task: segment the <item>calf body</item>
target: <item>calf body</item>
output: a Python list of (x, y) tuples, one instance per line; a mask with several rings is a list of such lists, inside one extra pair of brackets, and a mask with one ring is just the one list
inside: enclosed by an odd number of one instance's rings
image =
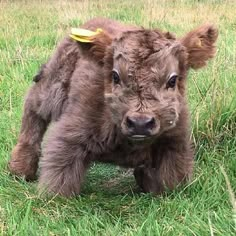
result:
[[(54, 54), (34, 78), (35, 82), (27, 95), (25, 103), (21, 129), (17, 145), (13, 150), (9, 166), (11, 173), (23, 176), (29, 180), (35, 179), (40, 158), (39, 186), (47, 191), (67, 196), (79, 194), (82, 181), (89, 164), (94, 161), (108, 162), (127, 167), (134, 168), (134, 176), (139, 186), (146, 192), (161, 193), (166, 189), (174, 189), (178, 184), (183, 183), (191, 177), (193, 170), (193, 153), (189, 138), (188, 110), (185, 96), (187, 73), (190, 68), (199, 68), (205, 65), (207, 60), (213, 56), (215, 51), (214, 44), (217, 38), (217, 31), (213, 26), (207, 25), (192, 31), (182, 38), (177, 39), (169, 33), (164, 33), (158, 30), (151, 30), (130, 26), (126, 26), (108, 19), (93, 19), (81, 27), (92, 30), (102, 28), (103, 32), (93, 37), (89, 43), (81, 43), (69, 38), (64, 39), (58, 46)], [(41, 144), (45, 132), (50, 122), (55, 123), (49, 130), (42, 149)]]

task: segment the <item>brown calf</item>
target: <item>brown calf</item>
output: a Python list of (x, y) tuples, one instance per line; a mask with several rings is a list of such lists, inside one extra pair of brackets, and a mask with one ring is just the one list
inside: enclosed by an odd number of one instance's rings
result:
[[(218, 34), (217, 29), (210, 25), (205, 25), (189, 33), (182, 38), (177, 39), (169, 33), (164, 33), (160, 31), (122, 25), (117, 22), (107, 19), (94, 19), (84, 24), (84, 28), (92, 30), (102, 28), (103, 32), (93, 38), (91, 43), (81, 43), (69, 38), (64, 39), (48, 62), (42, 66), (39, 72), (34, 79), (35, 83), (30, 90), (25, 102), (22, 125), (17, 145), (13, 151), (9, 166), (12, 173), (23, 176), (29, 180), (35, 179), (40, 156), (40, 167), (39, 186), (47, 191), (67, 196), (79, 194), (86, 170), (92, 161), (110, 162), (121, 166), (134, 168), (134, 175), (138, 185), (146, 192), (161, 193), (166, 189), (174, 189), (179, 183), (183, 183), (191, 177), (193, 170), (193, 152), (190, 145), (188, 111), (185, 92), (187, 79), (187, 73), (190, 68), (199, 68), (205, 65), (208, 59), (213, 57), (215, 52), (214, 44)], [(54, 122), (47, 135), (44, 146), (41, 153), (41, 143), (45, 132), (50, 122)]]

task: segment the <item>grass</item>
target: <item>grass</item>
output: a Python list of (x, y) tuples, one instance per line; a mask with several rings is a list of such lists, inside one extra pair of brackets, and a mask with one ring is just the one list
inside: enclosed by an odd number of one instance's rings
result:
[[(212, 0), (150, 1), (120, 1), (108, 0), (91, 1), (0, 1), (0, 158), (0, 235), (137, 235), (222, 235), (227, 236), (236, 234), (236, 204), (234, 194), (236, 190), (236, 58), (235, 50), (236, 20), (234, 1)], [(147, 27), (155, 27), (176, 32), (180, 36), (198, 25), (208, 22), (212, 22), (219, 26), (220, 35), (217, 46), (217, 56), (202, 70), (190, 72), (188, 84), (189, 88), (188, 93), (192, 119), (192, 137), (196, 147), (196, 164), (194, 178), (188, 186), (177, 189), (173, 192), (161, 197), (154, 197), (149, 194), (143, 194), (139, 193), (132, 176), (122, 169), (112, 166), (101, 164), (93, 165), (84, 184), (81, 196), (71, 199), (66, 199), (59, 197), (47, 198), (39, 196), (36, 189), (37, 183), (28, 183), (10, 176), (6, 166), (11, 150), (15, 144), (18, 136), (24, 95), (31, 84), (33, 75), (37, 72), (38, 68), (51, 54), (56, 44), (64, 35), (68, 34), (70, 27), (75, 26), (97, 15), (109, 17), (130, 23), (140, 24)]]

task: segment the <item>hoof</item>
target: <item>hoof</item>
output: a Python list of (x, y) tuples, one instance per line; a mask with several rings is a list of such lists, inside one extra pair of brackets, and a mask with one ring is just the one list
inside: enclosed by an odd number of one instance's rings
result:
[(13, 150), (10, 161), (9, 160), (8, 167), (9, 169), (12, 174), (15, 175), (22, 177), (27, 180), (30, 181), (37, 179), (37, 175), (36, 174), (38, 167), (38, 156), (39, 156), (38, 152), (36, 152), (34, 148), (28, 145), (22, 145), (18, 144)]

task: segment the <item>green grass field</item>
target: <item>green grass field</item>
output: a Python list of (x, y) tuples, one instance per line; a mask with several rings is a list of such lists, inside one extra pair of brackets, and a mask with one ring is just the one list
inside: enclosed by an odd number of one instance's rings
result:
[[(73, 1), (10, 1), (0, 1), (0, 235), (20, 235), (24, 236), (47, 235), (171, 235), (212, 235), (220, 235), (225, 236), (236, 235), (236, 202), (234, 196), (236, 189), (236, 48), (236, 24), (235, 1), (213, 0), (193, 0), (127, 1), (123, 0)], [(58, 197), (48, 198), (39, 196), (36, 187), (38, 183), (28, 183), (10, 176), (7, 167), (7, 163), (12, 149), (16, 142), (20, 127), (24, 94), (32, 83), (32, 78), (37, 72), (39, 66), (46, 61), (51, 54), (57, 43), (63, 36), (68, 34), (71, 26), (76, 26), (94, 16), (106, 16), (126, 22), (152, 28), (157, 27), (165, 30), (174, 31), (179, 36), (206, 22), (215, 23), (219, 28), (219, 39), (217, 45), (217, 55), (203, 70), (189, 72), (188, 95), (192, 118), (192, 138), (196, 147), (196, 163), (193, 181), (188, 186), (177, 189), (173, 192), (161, 197), (154, 197), (149, 194), (139, 194), (133, 176), (122, 169), (108, 165), (98, 164), (92, 166), (83, 187), (81, 196), (71, 199), (66, 199)]]

